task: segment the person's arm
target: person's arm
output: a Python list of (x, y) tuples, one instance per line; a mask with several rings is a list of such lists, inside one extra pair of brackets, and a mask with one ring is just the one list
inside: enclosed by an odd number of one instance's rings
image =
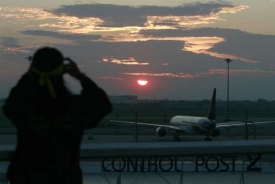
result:
[(81, 83), (82, 89), (81, 94), (79, 95), (75, 95), (73, 98), (74, 112), (76, 115), (77, 120), (80, 122), (82, 127), (87, 129), (95, 127), (103, 118), (106, 115), (112, 111), (112, 106), (106, 93), (100, 88), (89, 78), (79, 70), (77, 66), (73, 61), (68, 58), (66, 60), (70, 61), (69, 65), (71, 66), (66, 66), (66, 72), (72, 76)]
[(82, 90), (81, 94), (76, 97), (75, 100), (76, 107), (78, 108), (79, 116), (80, 121), (81, 119), (82, 127), (85, 128), (92, 128), (96, 126), (104, 117), (106, 115), (112, 111), (112, 106), (105, 92), (100, 88), (91, 80), (87, 77), (83, 77), (80, 81), (83, 89)]

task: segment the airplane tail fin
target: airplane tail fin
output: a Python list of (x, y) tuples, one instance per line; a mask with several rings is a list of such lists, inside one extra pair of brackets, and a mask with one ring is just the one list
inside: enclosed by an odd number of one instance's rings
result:
[(214, 88), (212, 97), (209, 109), (207, 118), (211, 120), (215, 120), (216, 118), (216, 88)]

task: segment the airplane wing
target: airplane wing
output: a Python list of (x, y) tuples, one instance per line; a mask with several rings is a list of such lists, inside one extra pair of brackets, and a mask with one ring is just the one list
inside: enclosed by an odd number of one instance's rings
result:
[[(155, 124), (145, 123), (137, 122), (138, 126), (139, 125), (152, 126), (156, 127), (160, 127), (176, 130), (180, 130), (182, 131), (185, 130), (177, 126), (171, 126), (167, 125)], [(135, 124), (136, 122), (122, 121), (114, 120), (110, 120), (111, 122), (120, 123), (131, 124)]]
[[(245, 122), (239, 121), (235, 122), (228, 122), (220, 123), (216, 124), (216, 128), (230, 127), (241, 126), (245, 126)], [(275, 121), (266, 121), (262, 122), (247, 122), (248, 125), (254, 125), (252, 124), (256, 125), (261, 124), (266, 124), (275, 123)]]

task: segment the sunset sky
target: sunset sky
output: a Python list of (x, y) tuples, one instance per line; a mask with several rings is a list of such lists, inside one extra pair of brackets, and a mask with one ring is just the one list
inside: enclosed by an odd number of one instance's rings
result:
[[(233, 60), (230, 66), (230, 100), (255, 100), (262, 98), (269, 100), (275, 100), (275, 20), (275, 0), (251, 0), (211, 1), (175, 0), (171, 1), (163, 0), (141, 0), (137, 1), (129, 0), (107, 0), (93, 1), (83, 0), (79, 1), (65, 0), (14, 0), (10, 1), (0, 0), (0, 98), (7, 96), (10, 90), (29, 66), (29, 62), (26, 57), (33, 54), (35, 50), (43, 46), (53, 46), (60, 50), (66, 57), (70, 57), (77, 62), (82, 71), (92, 79), (110, 95), (137, 95), (139, 99), (156, 99), (193, 100), (210, 99), (213, 88), (217, 88), (217, 98), (226, 100), (227, 90), (227, 65), (224, 59), (229, 58)], [(68, 87), (75, 93), (79, 92), (80, 87), (77, 82), (66, 76)], [(149, 82), (145, 85), (138, 85), (137, 80), (145, 80)]]

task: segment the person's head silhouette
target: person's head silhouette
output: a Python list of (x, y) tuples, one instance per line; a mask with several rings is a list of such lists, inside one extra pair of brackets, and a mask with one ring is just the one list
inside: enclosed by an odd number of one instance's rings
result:
[(54, 48), (48, 47), (44, 47), (42, 48), (37, 50), (34, 55), (32, 61), (30, 71), (35, 74), (38, 78), (38, 82), (39, 86), (43, 88), (47, 88), (48, 91), (52, 98), (55, 98), (57, 95), (56, 88), (63, 86), (64, 82), (62, 77), (64, 72), (64, 60), (63, 56), (61, 52)]
[(37, 50), (34, 55), (32, 61), (31, 66), (38, 70), (42, 72), (44, 71), (48, 72), (55, 69), (60, 66), (63, 66), (63, 57), (62, 53), (58, 50), (54, 48), (48, 47), (44, 47), (42, 48)]

